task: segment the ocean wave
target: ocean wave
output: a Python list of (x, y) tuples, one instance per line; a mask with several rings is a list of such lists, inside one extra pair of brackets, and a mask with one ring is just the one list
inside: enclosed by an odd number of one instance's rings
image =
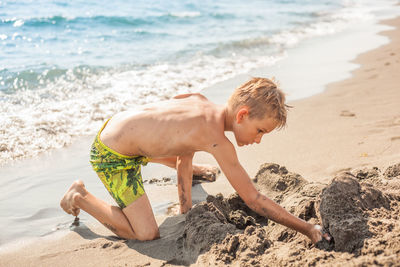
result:
[(106, 25), (115, 27), (122, 26), (134, 26), (155, 25), (176, 19), (187, 19), (187, 20), (204, 16), (209, 18), (221, 20), (236, 18), (235, 14), (212, 12), (203, 14), (197, 11), (183, 11), (181, 12), (175, 12), (163, 13), (156, 15), (150, 15), (141, 17), (125, 16), (107, 16), (103, 15), (89, 16), (70, 16), (58, 15), (43, 17), (17, 17), (0, 19), (0, 26), (3, 25), (17, 27), (51, 27), (49, 26), (55, 27), (64, 26), (67, 24), (72, 25), (77, 24), (102, 25)]
[(233, 51), (245, 53), (244, 49), (251, 51), (257, 48), (269, 49), (271, 51), (278, 51), (281, 49), (286, 49), (294, 46), (303, 40), (317, 36), (321, 36), (333, 34), (342, 31), (354, 22), (364, 21), (373, 19), (374, 17), (370, 9), (364, 9), (350, 5), (334, 11), (326, 11), (312, 14), (317, 18), (310, 22), (298, 22), (294, 27), (269, 33), (265, 35), (234, 41), (218, 43), (211, 53), (218, 54), (226, 52), (230, 53)]
[(39, 89), (22, 91), (17, 94), (8, 94), (0, 93), (0, 98), (6, 99), (0, 107), (0, 111), (3, 115), (0, 119), (0, 164), (4, 164), (10, 160), (33, 156), (50, 149), (62, 147), (71, 143), (77, 136), (93, 135), (98, 129), (105, 119), (120, 111), (131, 108), (133, 104), (138, 105), (168, 99), (175, 95), (190, 92), (198, 92), (211, 85), (258, 67), (273, 64), (285, 55), (256, 57), (252, 58), (243, 57), (218, 58), (204, 55), (199, 56), (188, 62), (180, 64), (161, 64), (150, 66), (144, 69), (120, 71), (107, 71), (100, 73), (88, 73), (83, 77), (78, 78), (72, 70), (67, 71), (63, 78), (58, 79)]
[(59, 16), (52, 16), (50, 17), (43, 17), (35, 18), (37, 17), (27, 18), (15, 18), (3, 19), (1, 20), (1, 24), (6, 25), (11, 25), (15, 27), (26, 26), (32, 26), (34, 27), (52, 25), (59, 25), (69, 20), (68, 19), (67, 17)]
[(1, 23), (5, 25), (11, 25), (15, 27), (19, 27), (23, 26), (30, 27), (46, 27), (51, 26), (56, 27), (60, 26), (79, 24), (105, 25), (112, 26), (132, 26), (149, 25), (154, 23), (155, 21), (152, 17), (142, 18), (136, 18), (128, 16), (85, 16), (69, 17), (57, 15), (58, 16), (43, 17), (21, 18), (2, 19)]
[(47, 17), (16, 18), (2, 19), (0, 20), (0, 24), (16, 27), (60, 27), (60, 26), (80, 24), (97, 26), (100, 25), (104, 25), (112, 27), (139, 26), (158, 24), (173, 19), (186, 19), (195, 18), (201, 16), (201, 12), (173, 12), (154, 16), (137, 17), (127, 16), (106, 16), (102, 15), (92, 16), (82, 16), (70, 17), (59, 15)]
[(206, 19), (214, 19), (222, 21), (229, 19), (234, 19), (238, 17), (234, 14), (233, 13), (221, 12), (214, 12), (216, 11), (210, 12), (202, 12), (204, 13), (197, 11), (184, 11), (180, 12), (170, 12), (166, 14), (162, 14), (157, 17), (161, 19), (165, 18), (169, 18), (182, 19), (182, 18), (187, 19), (202, 17)]
[(333, 11), (325, 11), (315, 12), (311, 13), (316, 17), (316, 21), (300, 23), (295, 27), (277, 32), (264, 40), (270, 44), (275, 44), (280, 45), (286, 48), (292, 47), (302, 41), (302, 40), (317, 36), (331, 35), (342, 31), (348, 27), (353, 23), (357, 22), (359, 23), (365, 21), (374, 19), (375, 17), (372, 12), (373, 10), (369, 8), (361, 8), (357, 5), (349, 4), (341, 8)]
[(168, 13), (169, 16), (181, 18), (190, 18), (197, 17), (201, 16), (201, 13), (196, 11), (191, 11), (193, 12), (187, 11), (185, 12), (176, 12)]
[[(68, 69), (55, 66), (48, 66), (44, 63), (43, 66), (31, 66), (24, 70), (14, 71), (6, 69), (0, 70), (0, 91), (7, 95), (16, 93), (21, 90), (37, 90), (46, 86), (51, 83), (60, 78), (65, 79)], [(94, 67), (90, 67), (86, 65), (82, 65), (71, 69), (74, 74), (74, 79), (81, 78), (88, 73), (96, 72), (98, 68)]]
[(210, 49), (210, 54), (221, 55), (246, 53), (247, 50), (251, 54), (256, 50), (263, 49), (269, 52), (274, 52), (290, 48), (296, 45), (303, 40), (318, 36), (331, 35), (342, 31), (354, 23), (358, 23), (374, 19), (375, 17), (373, 13), (377, 7), (361, 7), (355, 2), (349, 2), (337, 9), (314, 12), (286, 11), (281, 12), (310, 18), (309, 20), (292, 22), (290, 27), (284, 29), (266, 32), (251, 38), (214, 43), (208, 45), (215, 48)]

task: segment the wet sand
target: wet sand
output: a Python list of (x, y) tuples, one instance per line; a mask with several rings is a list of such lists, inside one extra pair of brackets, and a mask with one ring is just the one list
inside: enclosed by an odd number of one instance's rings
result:
[[(400, 261), (400, 226), (397, 218), (399, 203), (399, 187), (400, 173), (396, 164), (400, 162), (400, 75), (400, 18), (383, 22), (397, 28), (380, 33), (390, 38), (390, 43), (358, 56), (355, 62), (361, 65), (348, 79), (330, 84), (323, 93), (309, 98), (289, 103), (294, 107), (290, 112), (287, 129), (265, 136), (262, 144), (238, 150), (239, 159), (254, 178), (258, 172), (260, 188), (295, 214), (307, 220), (320, 223), (335, 237), (335, 244), (322, 244), (317, 248), (299, 234), (271, 223), (266, 224), (248, 210), (229, 216), (235, 210), (240, 210), (241, 202), (228, 194), (233, 192), (223, 174), (215, 182), (198, 186), (202, 194), (224, 194), (208, 198), (208, 203), (197, 205), (187, 216), (158, 216), (162, 238), (156, 241), (144, 242), (119, 240), (103, 227), (94, 225), (78, 227), (62, 239), (40, 241), (18, 250), (2, 253), (0, 260), (0, 266), (71, 266), (75, 265), (94, 266), (160, 266), (193, 264), (197, 266), (212, 265), (303, 265), (311, 264), (322, 265), (342, 264), (347, 265), (373, 264), (394, 265)], [(259, 169), (263, 163), (278, 163), (282, 168), (275, 172), (273, 168)], [(204, 213), (211, 218), (200, 225), (195, 217)], [(331, 211), (334, 204), (341, 206), (350, 205), (351, 213), (338, 209)], [(198, 161), (213, 162), (206, 155), (200, 153), (197, 157)], [(344, 227), (339, 222), (344, 220), (349, 222), (345, 233), (337, 230)], [(235, 204), (235, 208), (221, 204), (230, 201)], [(275, 189), (265, 185), (271, 184), (271, 180), (275, 179)], [(344, 193), (336, 188), (342, 187), (349, 189)], [(355, 239), (354, 233), (362, 233)], [(332, 199), (345, 201), (335, 203)], [(171, 188), (171, 196), (175, 189)]]

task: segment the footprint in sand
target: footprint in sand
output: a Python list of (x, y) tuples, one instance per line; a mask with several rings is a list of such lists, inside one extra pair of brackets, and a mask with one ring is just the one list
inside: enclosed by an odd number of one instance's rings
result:
[(342, 110), (340, 114), (340, 116), (347, 117), (355, 117), (356, 115), (356, 114), (347, 110)]
[(390, 119), (379, 121), (376, 125), (379, 127), (387, 128), (392, 127), (400, 126), (400, 116), (396, 116)]
[(374, 70), (376, 69), (374, 68), (368, 68), (370, 69), (366, 69), (365, 72), (375, 71)]
[(400, 136), (393, 136), (395, 137), (391, 137), (391, 141), (393, 141), (400, 140)]

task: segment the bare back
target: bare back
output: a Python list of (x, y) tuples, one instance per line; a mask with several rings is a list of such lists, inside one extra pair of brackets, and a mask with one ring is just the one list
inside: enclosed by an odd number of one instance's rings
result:
[(209, 151), (213, 145), (213, 141), (224, 138), (224, 108), (207, 100), (204, 96), (197, 94), (193, 95), (185, 95), (166, 101), (144, 105), (135, 110), (127, 111), (119, 113), (112, 117), (102, 132), (100, 137), (104, 144), (124, 155), (139, 155), (154, 158), (185, 155), (199, 151)]

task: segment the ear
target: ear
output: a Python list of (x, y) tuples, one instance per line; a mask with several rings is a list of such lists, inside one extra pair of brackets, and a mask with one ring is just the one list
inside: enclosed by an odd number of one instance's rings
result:
[(237, 123), (241, 123), (244, 118), (249, 115), (249, 108), (247, 106), (243, 106), (239, 108), (236, 115), (236, 121)]

